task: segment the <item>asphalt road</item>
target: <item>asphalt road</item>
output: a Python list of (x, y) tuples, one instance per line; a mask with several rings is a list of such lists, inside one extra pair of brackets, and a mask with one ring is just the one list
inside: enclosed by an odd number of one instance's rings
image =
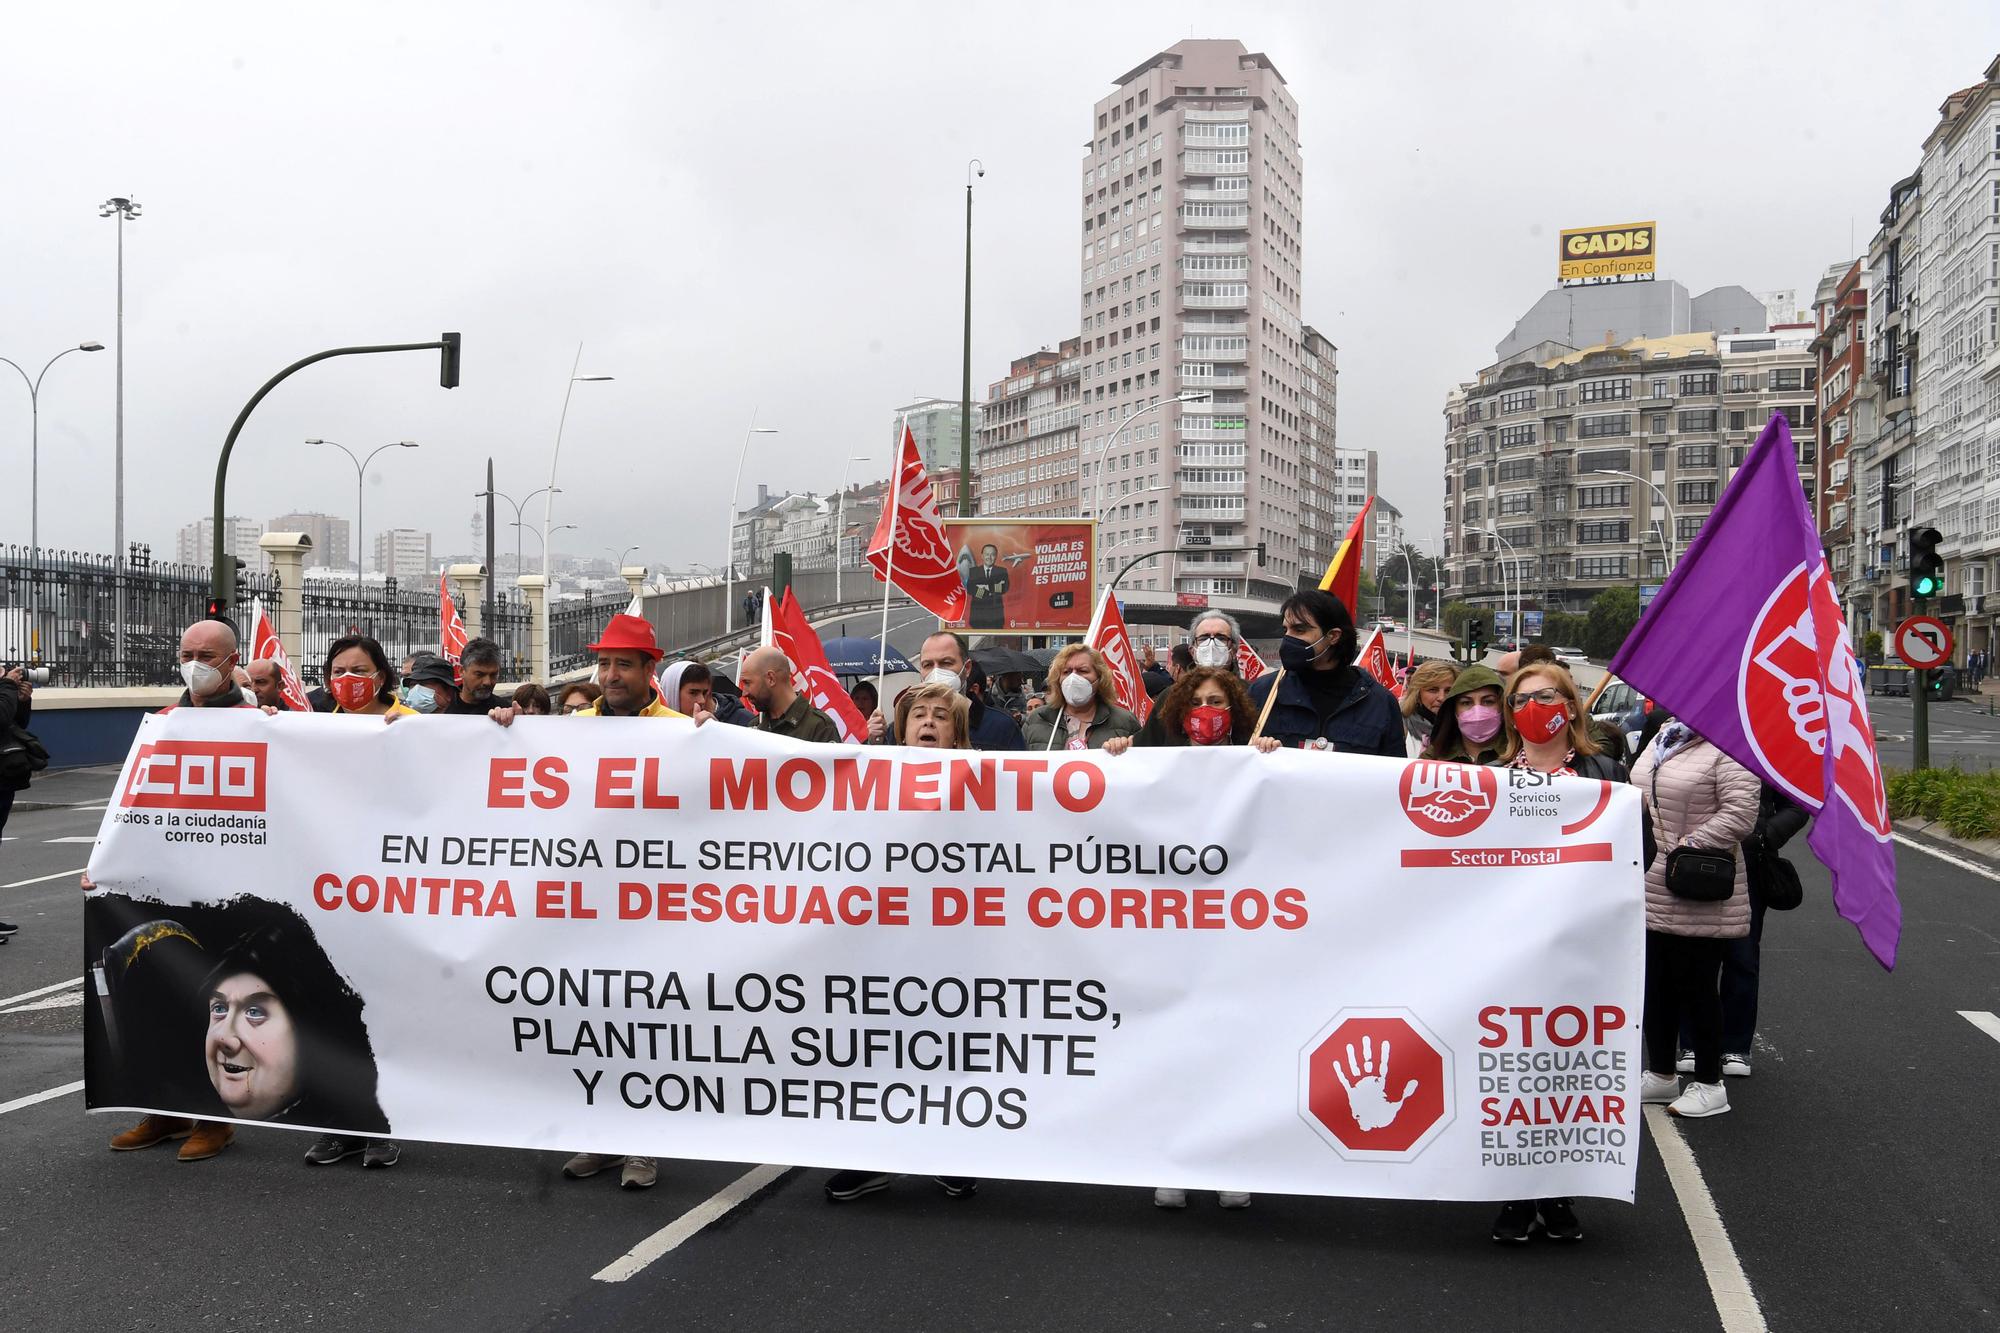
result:
[[(1948, 701), (1932, 701), (1927, 705), (1931, 763), (1936, 766), (1955, 766), (1971, 771), (1984, 771), (2000, 764), (2000, 715), (1988, 714), (1988, 698), (1961, 698)], [(1913, 703), (1907, 698), (1872, 696), (1868, 700), (1869, 715), (1877, 733), (1878, 750), (1887, 766), (1902, 768), (1912, 767)]]
[[(1648, 1133), (1634, 1206), (1584, 1200), (1585, 1241), (1502, 1250), (1486, 1239), (1491, 1205), (1395, 1203), (1264, 1195), (1246, 1212), (1223, 1212), (1198, 1195), (1184, 1213), (1160, 1213), (1141, 1190), (990, 1181), (977, 1197), (953, 1201), (922, 1179), (847, 1206), (825, 1203), (819, 1171), (786, 1173), (704, 1227), (696, 1211), (755, 1164), (664, 1161), (656, 1190), (624, 1194), (607, 1178), (566, 1182), (553, 1155), (411, 1143), (393, 1171), (304, 1165), (305, 1135), (249, 1130), (219, 1159), (182, 1166), (168, 1149), (113, 1155), (104, 1143), (129, 1117), (84, 1115), (76, 1092), (9, 1109), (10, 1103), (81, 1079), (80, 921), (75, 883), (99, 810), (17, 812), (0, 853), (0, 915), (23, 926), (0, 955), (0, 1322), (10, 1329), (611, 1329), (634, 1328), (1573, 1329), (1724, 1326), (1685, 1211)], [(1958, 1012), (2000, 1013), (2000, 877), (1901, 849), (1906, 928), (1899, 971), (1883, 974), (1829, 907), (1827, 876), (1799, 850), (1808, 905), (1767, 925), (1763, 1014), (1755, 1076), (1732, 1085), (1733, 1113), (1680, 1128), (1760, 1308), (1749, 1330), (2000, 1329), (2000, 1138), (2000, 1042)], [(669, 1226), (685, 1241), (621, 1283), (591, 1276)], [(102, 803), (111, 778), (102, 771), (43, 782), (34, 797)]]

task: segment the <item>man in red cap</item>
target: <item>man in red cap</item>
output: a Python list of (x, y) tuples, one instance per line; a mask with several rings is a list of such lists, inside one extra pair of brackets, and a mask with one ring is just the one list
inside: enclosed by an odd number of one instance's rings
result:
[(642, 617), (620, 614), (613, 616), (599, 641), (589, 646), (597, 655), (596, 682), (602, 692), (601, 698), (578, 712), (577, 716), (686, 717), (662, 701), (654, 684), (654, 670), (663, 656), (651, 624)]
[[(654, 684), (653, 672), (663, 655), (651, 624), (642, 617), (620, 614), (613, 616), (599, 641), (588, 647), (597, 654), (596, 683), (601, 691), (601, 697), (572, 716), (687, 717), (662, 701)], [(508, 707), (491, 710), (490, 717), (502, 725), (509, 725), (519, 711)]]

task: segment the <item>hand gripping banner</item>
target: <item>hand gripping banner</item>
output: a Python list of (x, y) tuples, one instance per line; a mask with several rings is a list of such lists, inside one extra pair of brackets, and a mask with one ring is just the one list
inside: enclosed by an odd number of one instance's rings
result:
[[(1332, 754), (1184, 748), (1035, 755), (795, 743), (742, 728), (672, 719), (403, 719), (182, 709), (143, 722), (104, 821), (85, 904), (87, 1097), (90, 1108), (192, 1114), (254, 1124), (514, 1147), (1134, 1185), (1441, 1199), (1632, 1195), (1639, 1146), (1638, 1029), (1643, 960), (1636, 792), (1625, 786), (1535, 773)], [(1337, 857), (1300, 831), (1338, 828)]]

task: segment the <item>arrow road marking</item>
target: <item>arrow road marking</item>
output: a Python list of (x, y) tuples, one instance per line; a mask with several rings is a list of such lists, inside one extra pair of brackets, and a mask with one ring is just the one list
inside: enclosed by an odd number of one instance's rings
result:
[(2000, 1017), (1989, 1011), (1958, 1011), (1960, 1016), (1997, 1041), (2000, 1041)]

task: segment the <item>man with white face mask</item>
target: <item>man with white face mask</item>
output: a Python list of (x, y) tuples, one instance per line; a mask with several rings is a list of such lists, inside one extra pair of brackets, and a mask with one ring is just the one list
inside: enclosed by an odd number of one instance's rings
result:
[[(240, 646), (233, 626), (225, 620), (205, 619), (190, 625), (180, 638), (178, 667), (186, 688), (175, 707), (222, 708), (254, 708), (258, 705), (245, 695), (234, 679)], [(234, 1130), (228, 1123), (148, 1113), (138, 1124), (114, 1136), (109, 1143), (114, 1151), (135, 1151), (173, 1140), (183, 1140), (177, 1157), (184, 1162), (205, 1160), (219, 1155), (233, 1140)], [(81, 886), (87, 891), (96, 887), (86, 873)]]
[[(965, 640), (954, 632), (941, 630), (924, 639), (917, 661), (922, 683), (944, 683), (962, 695), (967, 695), (965, 682), (970, 656)], [(1008, 714), (975, 698), (969, 698), (971, 749), (992, 751), (1025, 749), (1020, 728)], [(869, 718), (869, 743), (894, 743), (879, 708)]]

